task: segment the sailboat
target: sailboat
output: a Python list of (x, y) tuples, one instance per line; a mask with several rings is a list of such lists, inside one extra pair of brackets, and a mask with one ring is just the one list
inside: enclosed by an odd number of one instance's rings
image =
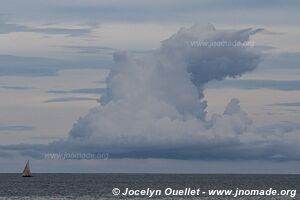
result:
[(32, 177), (32, 175), (30, 171), (29, 160), (28, 160), (22, 173), (22, 177)]

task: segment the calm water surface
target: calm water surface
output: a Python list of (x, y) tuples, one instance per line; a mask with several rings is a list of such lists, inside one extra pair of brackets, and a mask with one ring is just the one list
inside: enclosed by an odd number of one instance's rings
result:
[(236, 188), (245, 189), (259, 189), (259, 190), (272, 188), (278, 190), (295, 190), (300, 191), (300, 175), (217, 175), (175, 174), (83, 174), (36, 174), (31, 178), (23, 178), (18, 174), (0, 174), (0, 199), (91, 199), (205, 199), (203, 200), (215, 199), (300, 199), (298, 193), (295, 197), (285, 196), (275, 196), (271, 197), (261, 196), (254, 196), (250, 197), (244, 196), (236, 198), (229, 196), (210, 196), (203, 194), (200, 196), (169, 196), (163, 195), (150, 198), (146, 196), (123, 196), (121, 195), (115, 196), (111, 193), (113, 188), (119, 188), (122, 193), (127, 188), (140, 190), (150, 188), (164, 191), (168, 187), (175, 189), (181, 189), (188, 188), (195, 189), (200, 188), (202, 192), (214, 189), (231, 189), (235, 190)]

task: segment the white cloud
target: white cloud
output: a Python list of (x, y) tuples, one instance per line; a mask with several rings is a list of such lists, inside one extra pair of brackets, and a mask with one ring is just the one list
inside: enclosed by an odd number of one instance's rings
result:
[[(71, 145), (78, 145), (82, 148), (93, 148), (110, 151), (117, 157), (157, 157), (187, 159), (193, 159), (204, 158), (208, 159), (221, 158), (243, 158), (254, 157), (275, 158), (278, 153), (270, 144), (279, 143), (277, 134), (264, 135), (257, 130), (245, 111), (241, 111), (238, 99), (232, 99), (226, 108), (223, 115), (214, 114), (210, 120), (206, 118), (206, 103), (203, 92), (205, 84), (212, 80), (221, 80), (227, 77), (234, 77), (239, 76), (248, 71), (255, 69), (261, 60), (261, 56), (257, 49), (233, 46), (210, 47), (204, 46), (191, 46), (189, 42), (194, 41), (210, 41), (247, 42), (250, 36), (261, 30), (248, 29), (235, 31), (231, 30), (217, 30), (211, 25), (203, 26), (195, 25), (190, 28), (182, 28), (170, 38), (162, 42), (161, 48), (155, 51), (153, 55), (141, 60), (136, 59), (126, 52), (118, 52), (114, 54), (115, 64), (112, 68), (108, 78), (108, 86), (107, 93), (100, 98), (102, 105), (93, 109), (85, 116), (79, 119), (71, 131), (67, 142)], [(257, 148), (253, 153), (252, 148)]]

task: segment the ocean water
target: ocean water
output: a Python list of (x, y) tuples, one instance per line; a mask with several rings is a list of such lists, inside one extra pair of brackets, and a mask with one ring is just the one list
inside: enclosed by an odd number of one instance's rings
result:
[[(257, 196), (249, 196), (243, 195), (235, 198), (233, 195), (224, 195), (220, 196), (214, 195), (208, 195), (208, 190), (214, 190), (231, 189), (235, 192), (236, 188), (247, 190), (268, 190), (271, 188), (278, 191), (285, 190), (295, 190), (300, 191), (300, 175), (215, 175), (211, 174), (207, 175), (201, 174), (113, 174), (36, 174), (31, 178), (24, 178), (17, 174), (0, 174), (0, 199), (92, 199), (202, 199), (206, 200), (215, 199), (300, 199), (297, 193), (293, 198), (291, 195)], [(130, 196), (121, 194), (117, 195), (112, 194), (113, 188), (118, 188), (122, 194), (127, 188), (134, 190), (153, 189), (162, 191), (162, 195), (157, 195), (150, 198), (149, 195)], [(169, 187), (174, 191), (187, 188), (196, 189), (205, 192), (200, 195), (165, 195), (164, 190)]]

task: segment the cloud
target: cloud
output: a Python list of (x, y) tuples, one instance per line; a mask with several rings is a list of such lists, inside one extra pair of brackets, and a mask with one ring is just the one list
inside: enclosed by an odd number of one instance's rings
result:
[(7, 55), (0, 55), (0, 76), (51, 76), (56, 75), (58, 71), (62, 70), (73, 69), (88, 69), (107, 68), (108, 65), (110, 65), (110, 62), (105, 60), (91, 60), (85, 61), (87, 60), (74, 61), (54, 59), (50, 58), (30, 57), (26, 57)]
[(1, 89), (14, 90), (27, 90), (34, 89), (32, 87), (18, 86), (10, 86), (4, 85), (6, 86), (0, 86)]
[(26, 26), (14, 24), (6, 23), (2, 21), (0, 21), (0, 34), (5, 34), (13, 32), (25, 32), (27, 31), (27, 27)]
[(34, 28), (29, 30), (28, 32), (32, 32), (48, 34), (59, 34), (66, 35), (70, 37), (82, 36), (89, 35), (92, 31), (92, 29), (90, 28)]
[(274, 90), (291, 91), (295, 91), (300, 90), (300, 81), (298, 80), (249, 80), (245, 79), (239, 80), (232, 79), (230, 80), (225, 80), (221, 82), (214, 81), (209, 83), (206, 87), (209, 88), (230, 88), (251, 89), (269, 89)]
[[(76, 51), (76, 53), (83, 54), (91, 54), (99, 56), (109, 56), (110, 59), (112, 54), (118, 50), (110, 47), (100, 46), (81, 46), (75, 45), (71, 46), (66, 45), (68, 46), (63, 46), (64, 48), (71, 49)], [(137, 56), (141, 55), (142, 56), (153, 53), (154, 50), (127, 50), (133, 55), (137, 55)]]
[[(24, 2), (17, 0), (1, 0), (0, 13), (10, 13), (16, 20), (23, 21), (53, 21), (53, 15), (60, 21), (72, 22), (77, 21), (101, 22), (116, 23), (124, 22), (129, 23), (159, 23), (163, 25), (167, 23), (190, 23), (196, 20), (204, 22), (216, 22), (220, 24), (243, 24), (244, 27), (248, 24), (257, 24), (270, 25), (299, 26), (299, 8), (299, 2), (294, 0), (258, 1), (237, 1), (227, 0), (223, 1), (211, 0), (204, 0), (198, 1), (192, 0), (180, 1), (182, 0), (146, 1), (135, 0), (111, 1), (101, 1), (87, 0), (89, 1), (56, 0), (48, 1), (47, 3), (34, 0), (28, 0)], [(280, 13), (280, 15), (274, 15), (274, 13)]]
[[(55, 34), (53, 35), (59, 34), (66, 35), (70, 37), (81, 36), (89, 35), (95, 27), (94, 26), (86, 28), (55, 28), (51, 27), (37, 28), (11, 23), (4, 22), (0, 20), (0, 34), (6, 34), (18, 32), (30, 32), (46, 34), (51, 35)], [(95, 26), (98, 27), (98, 25)]]
[(78, 53), (95, 54), (105, 54), (112, 55), (116, 49), (110, 47), (100, 46), (81, 46), (75, 45), (69, 46), (71, 45), (67, 45), (62, 47), (69, 49), (73, 49), (77, 51)]
[(95, 81), (95, 83), (107, 84), (106, 83), (106, 81), (104, 80), (98, 80), (100, 81)]
[[(267, 2), (255, 1), (251, 2), (245, 1), (224, 1), (220, 2), (215, 0), (211, 1), (206, 0), (198, 1), (188, 0), (184, 2), (177, 0), (153, 1), (150, 2), (134, 0), (125, 0), (121, 2), (115, 1), (106, 2), (94, 1), (87, 1), (74, 3), (73, 1), (54, 1), (49, 4), (51, 5), (46, 7), (35, 3), (33, 6), (45, 9), (45, 12), (54, 12), (60, 16), (68, 19), (72, 18), (90, 20), (121, 21), (127, 21), (142, 22), (147, 21), (154, 22), (183, 22), (181, 21), (189, 22), (196, 19), (200, 19), (205, 16), (205, 20), (229, 23), (238, 15), (242, 21), (256, 23), (285, 23), (298, 23), (295, 19), (286, 14), (286, 12), (282, 12), (281, 16), (274, 16), (274, 12), (281, 10), (283, 5), (289, 9), (285, 9), (285, 10), (296, 14), (296, 10), (292, 9), (300, 5), (298, 2), (292, 0), (288, 1), (284, 1), (280, 0), (276, 1), (265, 1)], [(239, 12), (242, 8), (244, 10), (243, 15)], [(258, 16), (262, 13), (264, 13), (264, 18)], [(71, 15), (66, 15), (65, 13), (71, 13)], [(226, 17), (224, 17), (224, 12), (226, 12)], [(253, 15), (254, 12), (259, 14)]]
[(12, 126), (0, 126), (0, 132), (17, 132), (30, 131), (35, 130), (35, 128), (31, 126), (26, 126), (14, 125)]
[(243, 42), (248, 41), (250, 36), (261, 30), (257, 29), (247, 29), (235, 31), (231, 30), (217, 30), (211, 25), (203, 26), (195, 25), (190, 28), (183, 28), (168, 39), (162, 42), (161, 48), (155, 51), (152, 56), (147, 57), (143, 60), (136, 59), (126, 52), (118, 52), (114, 54), (115, 64), (112, 68), (107, 81), (107, 92), (101, 98), (101, 106), (93, 109), (85, 116), (80, 118), (71, 131), (67, 143), (83, 146), (88, 149), (95, 149), (109, 150), (112, 156), (119, 157), (136, 157), (140, 158), (151, 157), (180, 159), (227, 158), (242, 158), (241, 149), (246, 148), (239, 137), (243, 137), (245, 132), (252, 128), (252, 122), (244, 111), (240, 109), (238, 100), (234, 99), (230, 102), (222, 115), (215, 115), (210, 119), (206, 119), (206, 108), (207, 102), (203, 100), (203, 90), (207, 82), (214, 80), (222, 80), (227, 77), (237, 77), (248, 71), (254, 70), (261, 60), (261, 55), (255, 49), (231, 46), (211, 48), (200, 46), (191, 46), (190, 41), (238, 41)]
[(159, 158), (189, 160), (263, 160), (300, 160), (299, 139), (300, 125), (288, 123), (264, 127), (256, 127), (246, 112), (241, 109), (238, 99), (232, 99), (221, 114), (214, 114), (209, 119), (206, 115), (206, 108), (208, 103), (204, 99), (204, 89), (207, 83), (215, 80), (220, 81), (229, 77), (233, 78), (255, 69), (262, 59), (261, 53), (255, 48), (247, 48), (240, 46), (220, 46), (211, 48), (203, 46), (192, 46), (190, 41), (203, 41), (208, 42), (229, 41), (247, 42), (251, 36), (261, 30), (259, 29), (229, 30), (218, 30), (212, 25), (202, 26), (197, 24), (189, 28), (182, 28), (175, 34), (168, 39), (162, 42), (162, 46), (152, 54), (141, 59), (135, 58), (127, 52), (115, 52), (114, 57), (114, 64), (107, 79), (107, 88), (100, 98), (101, 105), (90, 110), (88, 114), (78, 119), (69, 134), (68, 138), (50, 143), (46, 145), (24, 145), (26, 144), (0, 146), (0, 148), (9, 151), (20, 151), (36, 158), (42, 157), (42, 153), (49, 152), (108, 152), (111, 158)]
[(74, 93), (91, 94), (101, 94), (106, 92), (106, 88), (81, 88), (81, 89), (65, 90), (51, 90), (47, 91), (47, 93), (64, 94)]
[(63, 98), (55, 98), (44, 101), (44, 103), (50, 103), (65, 102), (83, 101), (97, 101), (99, 100), (95, 98), (79, 97), (65, 97)]
[(280, 106), (295, 107), (300, 107), (300, 102), (290, 102), (286, 103), (281, 103), (271, 104), (271, 106)]
[(60, 62), (60, 61), (55, 59), (41, 58), (29, 57), (25, 57), (6, 55), (0, 55), (0, 76), (9, 76), (11, 75), (16, 76), (20, 75), (29, 76), (35, 76), (54, 75), (59, 69), (64, 67), (64, 62)]
[(262, 68), (267, 69), (275, 70), (278, 69), (282, 69), (286, 70), (288, 69), (292, 69), (297, 70), (295, 69), (300, 69), (300, 59), (299, 61), (300, 52), (285, 52), (281, 53), (273, 53), (267, 56), (261, 66)]

